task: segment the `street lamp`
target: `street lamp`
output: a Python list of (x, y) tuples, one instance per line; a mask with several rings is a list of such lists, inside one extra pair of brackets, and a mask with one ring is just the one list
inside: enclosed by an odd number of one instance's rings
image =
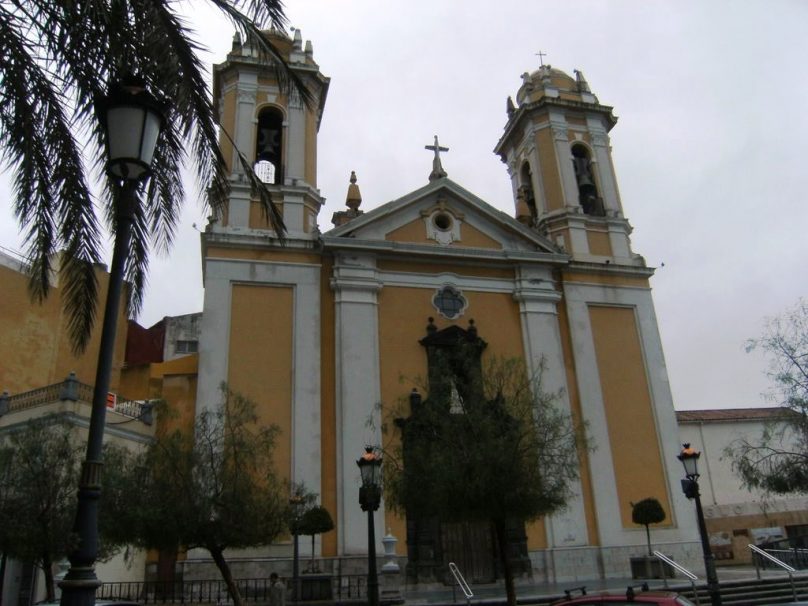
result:
[(69, 555), (70, 568), (61, 584), (61, 606), (94, 606), (96, 588), (101, 585), (95, 574), (94, 565), (98, 552), (98, 505), (101, 489), (102, 450), (106, 408), (114, 351), (118, 313), (120, 306), (125, 266), (138, 198), (137, 187), (147, 178), (159, 134), (165, 121), (161, 106), (147, 90), (142, 80), (130, 77), (109, 86), (108, 95), (99, 102), (99, 119), (106, 132), (108, 160), (106, 170), (113, 183), (116, 219), (114, 245), (100, 341), (85, 461), (83, 462), (78, 492), (78, 505), (73, 529), (78, 539), (75, 550)]
[(685, 443), (681, 452), (677, 457), (682, 462), (685, 472), (685, 478), (681, 482), (683, 491), (686, 497), (695, 500), (698, 524), (702, 547), (708, 589), (713, 606), (721, 606), (721, 598), (714, 558), (710, 546), (700, 496), (699, 485), (698, 460), (701, 453), (692, 448), (689, 443)]
[(288, 500), (292, 510), (292, 518), (291, 529), (293, 536), (293, 601), (296, 604), (300, 598), (299, 554), (299, 527), (301, 519), (301, 511), (305, 503), (304, 497), (300, 493), (296, 493)]
[(369, 606), (379, 606), (378, 579), (376, 564), (375, 530), (373, 514), (379, 507), (381, 499), (381, 471), (382, 457), (375, 454), (372, 447), (367, 446), (363, 455), (357, 461), (360, 471), (362, 484), (359, 494), (359, 500), (362, 510), (368, 512), (368, 570), (367, 589)]

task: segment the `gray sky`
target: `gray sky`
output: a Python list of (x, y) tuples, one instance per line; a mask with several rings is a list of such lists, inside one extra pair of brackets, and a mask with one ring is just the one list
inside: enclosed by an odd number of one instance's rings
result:
[[(318, 217), (321, 230), (328, 230), (332, 213), (343, 208), (350, 170), (356, 170), (366, 211), (426, 184), (432, 156), (424, 147), (436, 133), (450, 151), (441, 157), (449, 177), (493, 205), (512, 214), (513, 202), (505, 165), (491, 152), (505, 125), (505, 99), (519, 88), (521, 73), (538, 69), (538, 50), (548, 53), (544, 61), (569, 73), (581, 69), (601, 103), (613, 106), (620, 121), (610, 134), (624, 212), (634, 227), (633, 249), (659, 270), (651, 281), (675, 404), (678, 409), (761, 405), (768, 385), (763, 357), (743, 351), (745, 339), (761, 334), (764, 317), (778, 314), (806, 293), (806, 271), (808, 82), (803, 62), (808, 55), (808, 2), (778, 0), (764, 1), (504, 0), (495, 3), (472, 0), (345, 0), (287, 0), (287, 16), (313, 44), (315, 61), (332, 80), (319, 138), (319, 188), (328, 201)], [(191, 224), (205, 225), (205, 213), (191, 198), (188, 203), (170, 258), (153, 258), (149, 290), (139, 321), (148, 326), (163, 317), (202, 310), (199, 236)], [(221, 62), (230, 46), (232, 29), (197, 2), (185, 2), (193, 25), (212, 52), (205, 59)], [(19, 248), (19, 237), (11, 213), (6, 175), (0, 183), (0, 247)]]

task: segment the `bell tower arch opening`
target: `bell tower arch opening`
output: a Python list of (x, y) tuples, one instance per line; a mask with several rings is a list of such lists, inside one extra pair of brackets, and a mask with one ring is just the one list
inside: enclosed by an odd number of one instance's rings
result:
[(526, 159), (522, 164), (519, 173), (519, 191), (518, 191), (528, 208), (533, 223), (537, 222), (538, 212), (533, 185), (532, 173), (529, 162)]
[(515, 202), (514, 218), (525, 226), (536, 231), (576, 260), (607, 265), (644, 266), (645, 260), (631, 250), (630, 236), (632, 229), (622, 210), (608, 134), (618, 122), (612, 107), (601, 103), (578, 69), (575, 79), (561, 70), (545, 64), (534, 72), (522, 74), (522, 83), (515, 97), (506, 103), (507, 119), (504, 130), (494, 149), (507, 167)]
[(582, 144), (578, 143), (573, 145), (571, 150), (572, 154), (572, 160), (578, 191), (579, 203), (585, 214), (596, 216), (605, 216), (605, 211), (603, 202), (599, 195), (590, 152), (588, 148)]
[(256, 138), (255, 161), (254, 170), (264, 184), (283, 184), (283, 131), (284, 117), (282, 112), (278, 107), (268, 106), (261, 109), (258, 113)]

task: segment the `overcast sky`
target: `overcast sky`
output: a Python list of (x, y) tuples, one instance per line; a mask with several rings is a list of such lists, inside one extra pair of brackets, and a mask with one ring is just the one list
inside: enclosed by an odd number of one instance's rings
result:
[[(610, 136), (624, 211), (634, 228), (633, 248), (658, 270), (651, 281), (676, 409), (762, 405), (768, 384), (763, 356), (745, 353), (744, 341), (761, 333), (764, 318), (782, 312), (806, 293), (808, 117), (808, 2), (771, 1), (523, 0), (385, 0), (288, 0), (287, 16), (314, 48), (314, 57), (331, 83), (319, 138), (319, 187), (327, 202), (319, 217), (320, 229), (329, 230), (332, 212), (343, 209), (350, 171), (356, 170), (366, 212), (426, 184), (433, 156), (424, 149), (436, 133), (450, 150), (441, 158), (450, 178), (496, 207), (512, 214), (513, 202), (505, 165), (491, 152), (505, 125), (505, 99), (518, 91), (521, 73), (539, 68), (538, 51), (546, 53), (544, 61), (571, 74), (580, 68), (602, 104), (612, 105), (619, 120)], [(199, 235), (192, 224), (205, 225), (205, 212), (190, 199), (169, 258), (153, 259), (148, 298), (138, 321), (147, 326), (166, 316), (201, 311), (202, 299)], [(212, 49), (207, 61), (223, 61), (231, 43), (232, 29), (198, 2), (185, 2), (200, 41)], [(0, 247), (21, 247), (10, 207), (7, 175), (0, 184)]]

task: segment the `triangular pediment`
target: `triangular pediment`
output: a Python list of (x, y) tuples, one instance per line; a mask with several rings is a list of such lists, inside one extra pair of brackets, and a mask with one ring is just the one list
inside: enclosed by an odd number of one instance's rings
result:
[(516, 253), (548, 255), (566, 258), (550, 241), (484, 201), (447, 178), (434, 180), (424, 187), (369, 211), (324, 234), (323, 239), (326, 246), (340, 247), (340, 241), (365, 242), (370, 246), (386, 248), (417, 248), (426, 251), (433, 249), (436, 254), (442, 251), (450, 255), (468, 253), (499, 256)]

